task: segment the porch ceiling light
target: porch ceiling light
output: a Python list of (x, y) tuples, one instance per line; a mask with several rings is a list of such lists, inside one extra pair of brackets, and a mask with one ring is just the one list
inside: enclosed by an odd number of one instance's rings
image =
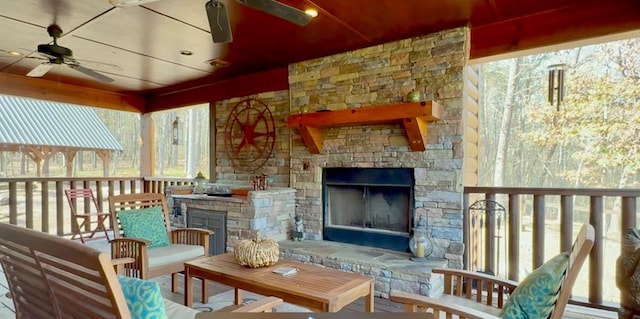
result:
[(314, 9), (308, 9), (304, 11), (305, 13), (306, 14), (311, 17), (314, 18), (318, 16), (318, 11)]

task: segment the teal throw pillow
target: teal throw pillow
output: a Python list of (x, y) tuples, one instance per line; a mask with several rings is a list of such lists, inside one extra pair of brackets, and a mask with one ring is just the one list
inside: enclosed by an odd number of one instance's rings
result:
[(545, 319), (549, 317), (558, 297), (559, 290), (564, 280), (568, 266), (569, 252), (564, 252), (552, 258), (528, 275), (518, 286), (511, 295), (505, 304), (501, 314), (501, 318), (516, 319)]
[(122, 276), (118, 276), (119, 281), (132, 319), (168, 319), (166, 314), (164, 301), (161, 295), (160, 288), (157, 282), (142, 280), (137, 278)]
[(168, 237), (161, 205), (147, 208), (134, 210), (135, 209), (118, 211), (118, 217), (125, 236), (131, 238), (141, 238), (150, 241), (151, 243), (148, 248), (168, 246), (170, 243)]

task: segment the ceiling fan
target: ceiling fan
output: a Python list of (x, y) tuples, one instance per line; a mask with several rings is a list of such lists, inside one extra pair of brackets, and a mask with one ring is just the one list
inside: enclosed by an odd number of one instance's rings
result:
[[(238, 0), (236, 1), (248, 7), (259, 10), (277, 17), (288, 21), (300, 26), (304, 26), (308, 24), (312, 18), (312, 16), (301, 10), (274, 0)], [(231, 29), (225, 5), (222, 0), (210, 0), (205, 5), (208, 18), (214, 43), (226, 43), (232, 41)]]
[[(73, 57), (72, 50), (58, 45), (56, 40), (63, 34), (61, 29), (57, 24), (52, 24), (47, 29), (48, 34), (53, 38), (53, 44), (39, 44), (36, 51), (47, 61), (39, 65), (30, 71), (26, 76), (35, 77), (40, 77), (47, 73), (51, 69), (55, 66), (64, 64), (75, 70), (85, 74), (97, 80), (104, 82), (113, 82), (113, 79), (86, 67), (82, 66), (78, 60)], [(119, 69), (121, 69), (113, 64), (112, 67)]]

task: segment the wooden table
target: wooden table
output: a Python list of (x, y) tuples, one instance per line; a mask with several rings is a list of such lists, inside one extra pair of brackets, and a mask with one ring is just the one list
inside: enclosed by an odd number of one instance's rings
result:
[[(280, 259), (274, 267), (250, 268), (237, 264), (232, 253), (227, 253), (209, 257), (205, 257), (185, 263), (185, 305), (192, 308), (192, 278), (196, 277), (204, 280), (211, 280), (235, 288), (235, 303), (238, 304), (242, 302), (241, 290), (245, 290), (266, 296), (276, 296), (287, 302), (321, 312), (336, 312), (361, 297), (365, 297), (365, 312), (374, 312), (374, 281), (371, 277), (289, 260)], [(294, 267), (298, 269), (296, 274), (285, 276), (271, 272), (274, 268), (282, 266)]]

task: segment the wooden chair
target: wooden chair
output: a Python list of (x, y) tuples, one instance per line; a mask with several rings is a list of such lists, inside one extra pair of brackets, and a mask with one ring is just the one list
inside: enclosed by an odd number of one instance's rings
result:
[[(130, 319), (131, 315), (109, 256), (105, 253), (77, 242), (6, 223), (0, 223), (0, 264), (3, 268), (14, 305), (17, 319), (52, 319), (75, 318), (110, 319)], [(216, 316), (211, 313), (202, 313), (165, 299), (165, 307), (169, 318), (207, 319)], [(235, 309), (236, 312), (270, 312), (272, 308), (282, 303), (282, 299), (267, 296), (254, 303)]]
[[(391, 292), (390, 300), (405, 304), (405, 311), (410, 312), (433, 310), (434, 319), (445, 315), (450, 318), (486, 319), (497, 318), (506, 301), (506, 297), (518, 286), (517, 282), (503, 279), (481, 273), (451, 269), (432, 269), (433, 273), (444, 274), (444, 295), (440, 298), (431, 298), (415, 294), (400, 292)], [(594, 228), (587, 224), (582, 227), (570, 251), (568, 267), (564, 281), (561, 285), (558, 297), (550, 317), (552, 319), (561, 319), (570, 296), (574, 284), (580, 270), (594, 243)], [(480, 291), (473, 288), (480, 286)], [(476, 282), (475, 287), (471, 283)]]
[[(135, 262), (124, 265), (124, 274), (128, 276), (146, 279), (169, 274), (173, 275), (171, 289), (173, 293), (177, 292), (177, 274), (184, 271), (184, 262), (209, 255), (209, 237), (213, 232), (204, 229), (186, 228), (171, 229), (168, 209), (164, 195), (157, 193), (143, 193), (139, 194), (129, 194), (110, 196), (108, 200), (112, 219), (114, 226), (114, 238), (111, 242), (111, 249), (112, 259), (133, 258)], [(170, 246), (151, 248), (147, 247), (150, 243), (146, 240), (126, 237), (119, 219), (118, 213), (124, 210), (133, 210), (152, 207), (160, 206), (164, 216), (164, 222), (170, 242)], [(203, 283), (202, 288), (203, 301), (207, 296), (207, 285)]]
[[(98, 204), (91, 189), (69, 189), (64, 191), (69, 204), (73, 221), (72, 227), (73, 233), (72, 240), (78, 236), (83, 244), (85, 241), (85, 237), (83, 234), (88, 228), (91, 232), (87, 237), (88, 239), (92, 239), (98, 231), (104, 232), (106, 240), (110, 240), (105, 221), (111, 215), (107, 212), (102, 212), (99, 208)], [(80, 198), (84, 207), (84, 213), (78, 212), (78, 204)], [(93, 229), (89, 228), (92, 224), (96, 224)]]

